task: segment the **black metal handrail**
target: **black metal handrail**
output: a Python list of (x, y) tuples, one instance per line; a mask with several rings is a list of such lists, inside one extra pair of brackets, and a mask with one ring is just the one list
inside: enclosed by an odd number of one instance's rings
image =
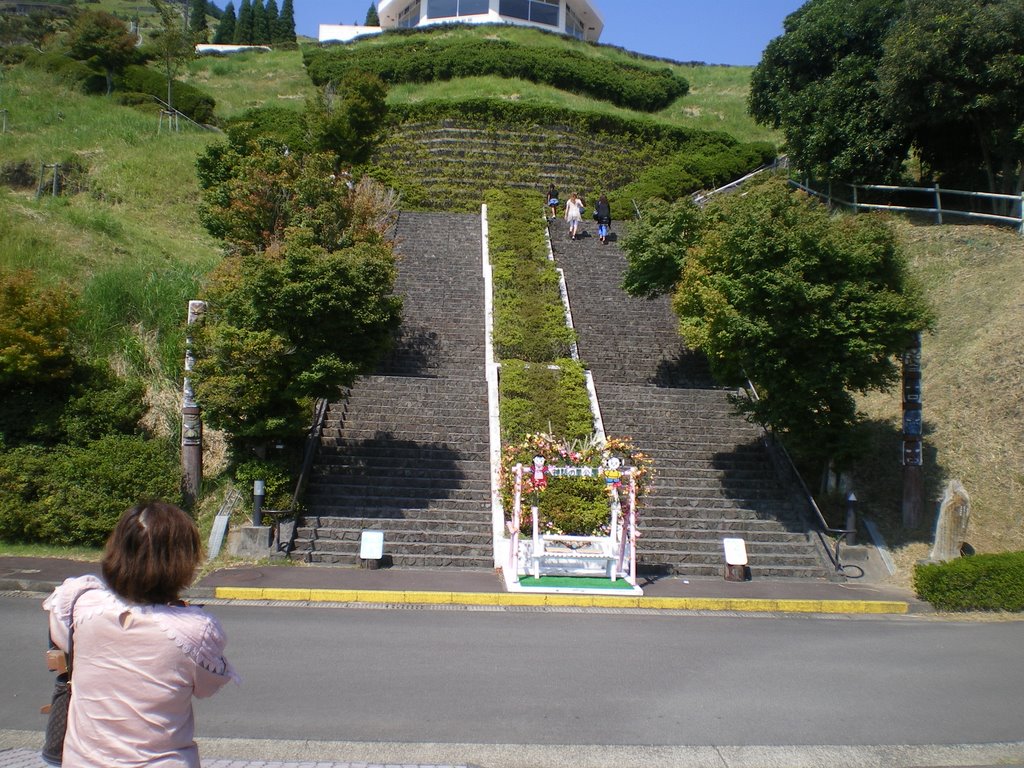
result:
[[(837, 573), (842, 573), (844, 568), (839, 555), (839, 548), (842, 541), (850, 534), (855, 533), (855, 530), (831, 527), (825, 519), (813, 496), (787, 450), (777, 436), (766, 430), (764, 438), (765, 445), (769, 452), (778, 455), (791, 475), (795, 478), (808, 505), (814, 514), (819, 527), (815, 532)], [(753, 384), (748, 378), (744, 389), (753, 400), (758, 401), (759, 397)], [(834, 546), (830, 546), (825, 539), (826, 535), (837, 536)]]

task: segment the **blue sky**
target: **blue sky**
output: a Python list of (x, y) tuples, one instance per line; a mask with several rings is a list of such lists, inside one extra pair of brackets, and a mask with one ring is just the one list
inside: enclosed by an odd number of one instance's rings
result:
[[(804, 0), (594, 0), (606, 22), (601, 41), (641, 53), (684, 61), (701, 61), (712, 64), (753, 65), (757, 63), (766, 44), (781, 33), (784, 18), (803, 4)], [(319, 23), (351, 24), (363, 22), (371, 0), (293, 0), (298, 33), (316, 38)], [(227, 0), (218, 0), (220, 6)]]

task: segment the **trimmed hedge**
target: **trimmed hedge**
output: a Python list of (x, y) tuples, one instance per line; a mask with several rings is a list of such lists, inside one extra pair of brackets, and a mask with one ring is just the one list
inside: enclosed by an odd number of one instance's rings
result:
[(563, 126), (575, 129), (587, 134), (610, 134), (622, 137), (626, 140), (655, 145), (662, 144), (665, 151), (671, 151), (685, 147), (694, 149), (709, 146), (735, 146), (740, 143), (728, 133), (670, 125), (645, 118), (633, 118), (503, 100), (481, 98), (453, 102), (437, 100), (389, 106), (389, 120), (394, 124), (410, 122), (439, 122), (450, 120), (500, 126)]
[(951, 611), (1000, 611), (1019, 612), (1024, 611), (1024, 551), (1001, 554), (974, 555), (939, 564), (918, 564), (915, 569), (913, 584), (917, 595), (930, 603), (938, 610)]
[(101, 94), (106, 92), (106, 79), (105, 74), (94, 69), (84, 62), (73, 59), (66, 55), (55, 52), (45, 52), (41, 53), (33, 53), (25, 57), (25, 63), (30, 66), (41, 69), (54, 75), (67, 84), (89, 94)]
[[(202, 124), (212, 124), (215, 120), (214, 116), (215, 104), (214, 98), (197, 88), (186, 83), (173, 81), (173, 107), (193, 120)], [(125, 91), (149, 94), (163, 100), (167, 99), (167, 79), (160, 73), (147, 67), (138, 65), (128, 65), (118, 82), (118, 88)]]
[(532, 47), (506, 40), (471, 37), (436, 36), (408, 38), (400, 37), (379, 44), (362, 46), (356, 44), (305, 49), (304, 59), (310, 78), (319, 86), (342, 81), (351, 71), (373, 72), (388, 84), (421, 83), (487, 75), (521, 79), (610, 102), (619, 106), (646, 112), (662, 110), (689, 91), (689, 83), (668, 68), (613, 63), (572, 50), (557, 51), (549, 47)]
[(706, 145), (700, 149), (679, 151), (664, 158), (663, 162), (655, 164), (644, 170), (636, 180), (610, 194), (613, 210), (632, 210), (631, 200), (643, 201), (656, 198), (671, 202), (703, 189), (712, 189), (736, 179), (758, 167), (772, 162), (776, 155), (775, 146), (765, 142), (731, 145)]

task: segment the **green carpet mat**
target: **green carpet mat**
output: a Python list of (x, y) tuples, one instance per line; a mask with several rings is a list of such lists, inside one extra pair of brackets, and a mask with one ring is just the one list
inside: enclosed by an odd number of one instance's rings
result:
[(520, 577), (519, 581), (520, 587), (535, 588), (565, 588), (615, 590), (632, 590), (633, 586), (623, 579), (616, 579), (614, 582), (605, 577), (542, 576), (538, 578), (530, 577)]

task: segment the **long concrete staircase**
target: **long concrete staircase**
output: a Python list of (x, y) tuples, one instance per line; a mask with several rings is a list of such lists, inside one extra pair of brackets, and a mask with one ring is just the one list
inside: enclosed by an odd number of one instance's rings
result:
[(403, 323), (393, 351), (374, 375), (360, 378), (344, 399), (330, 405), (305, 502), (305, 515), (298, 520), (294, 554), (314, 563), (357, 564), (362, 530), (384, 530), (385, 553), (394, 566), (493, 568), (488, 445), (488, 410), (485, 378), (484, 291), (481, 267), (480, 216), (402, 213), (396, 229), (398, 268), (397, 290), (404, 300)]
[(637, 447), (651, 456), (655, 467), (654, 490), (641, 507), (638, 567), (642, 572), (700, 577), (723, 575), (723, 537), (743, 537), (753, 577), (827, 577), (824, 555), (803, 518), (796, 489), (780, 483), (763, 442), (761, 430), (735, 415), (728, 401), (729, 391), (714, 386), (704, 356), (684, 348), (667, 298), (648, 300), (630, 297), (620, 288), (627, 261), (613, 238), (601, 245), (592, 222), (583, 223), (584, 236), (570, 242), (564, 222), (556, 221), (549, 228), (557, 264), (564, 270), (581, 357), (593, 374), (606, 434), (632, 438)]

